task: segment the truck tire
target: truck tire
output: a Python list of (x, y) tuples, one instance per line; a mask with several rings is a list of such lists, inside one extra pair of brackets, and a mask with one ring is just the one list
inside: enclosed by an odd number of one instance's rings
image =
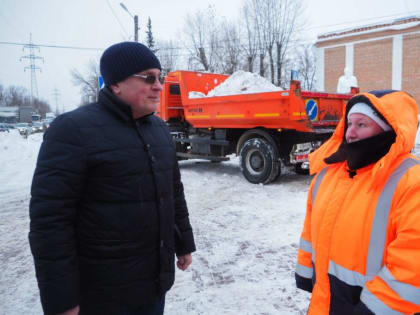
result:
[(270, 183), (278, 177), (280, 173), (280, 162), (276, 153), (272, 145), (267, 140), (260, 138), (251, 138), (244, 143), (240, 151), (240, 164), (242, 172), (245, 177), (249, 182), (257, 184), (261, 183), (266, 184)]
[[(176, 142), (175, 144), (175, 148), (176, 152), (185, 153), (187, 152), (187, 145), (184, 143)], [(187, 158), (183, 157), (177, 156), (177, 161), (188, 160)]]

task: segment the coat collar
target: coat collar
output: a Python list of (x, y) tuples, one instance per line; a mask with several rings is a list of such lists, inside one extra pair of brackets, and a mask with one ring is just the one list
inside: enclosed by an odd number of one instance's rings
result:
[[(108, 87), (104, 87), (99, 93), (98, 100), (99, 103), (104, 106), (110, 111), (121, 119), (125, 121), (133, 121), (132, 115), (132, 111), (130, 106), (116, 97)], [(149, 121), (151, 117), (155, 113), (152, 113), (136, 119), (134, 120), (139, 123)]]
[(133, 120), (132, 115), (132, 111), (130, 106), (116, 97), (108, 87), (104, 87), (99, 93), (98, 100), (99, 104), (103, 105), (107, 109), (124, 121), (129, 121)]

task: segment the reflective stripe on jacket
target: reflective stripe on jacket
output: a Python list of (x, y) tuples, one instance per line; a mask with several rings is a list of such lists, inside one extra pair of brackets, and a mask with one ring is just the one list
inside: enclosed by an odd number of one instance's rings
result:
[[(308, 315), (329, 314), (412, 314), (420, 311), (420, 161), (408, 152), (413, 147), (417, 121), (417, 105), (413, 102), (407, 102), (406, 94), (402, 92), (395, 92), (384, 101), (367, 93), (362, 94), (381, 112), (397, 133), (397, 139), (387, 154), (377, 162), (358, 170), (356, 176), (350, 179), (345, 162), (336, 163), (326, 167), (322, 159), (336, 151), (344, 136), (344, 122), (341, 122), (334, 135), (318, 152), (311, 157), (311, 170), (318, 173), (311, 185), (308, 197), (307, 212), (298, 252), (298, 261), (296, 269), (296, 278), (298, 287), (312, 292)], [(396, 102), (407, 106), (407, 110), (398, 117), (390, 104)]]

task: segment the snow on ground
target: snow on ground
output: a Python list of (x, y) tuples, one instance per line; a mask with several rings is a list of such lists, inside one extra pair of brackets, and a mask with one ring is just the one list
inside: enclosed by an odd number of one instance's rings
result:
[(224, 82), (217, 86), (206, 95), (203, 93), (195, 91), (189, 92), (189, 98), (197, 98), (228, 95), (245, 94), (264, 92), (281, 91), (282, 89), (276, 86), (266, 79), (255, 73), (248, 72), (240, 70), (235, 72), (224, 81)]
[(11, 130), (10, 133), (4, 132), (0, 133), (0, 229), (1, 233), (0, 244), (0, 263), (1, 267), (0, 278), (0, 314), (42, 314), (35, 276), (32, 258), (29, 247), (27, 235), (29, 230), (29, 223), (28, 210), (31, 180), (36, 163), (36, 159), (43, 134), (33, 134), (26, 140), (15, 130)]
[[(177, 278), (174, 286), (167, 296), (166, 315), (206, 314), (305, 314), (310, 294), (296, 289), (294, 283), (294, 272), (297, 247), (304, 216), (306, 195), (310, 180), (309, 176), (296, 175), (285, 170), (278, 181), (269, 185), (254, 185), (247, 182), (241, 174), (236, 156), (230, 162), (214, 163), (198, 161), (181, 161), (180, 166), (192, 223), (196, 238), (197, 252), (193, 254), (193, 263), (187, 272), (177, 271)], [(31, 181), (41, 140), (43, 134), (34, 134), (25, 139), (13, 130), (9, 133), (0, 133), (0, 227), (1, 233), (0, 250), (0, 313), (10, 315), (29, 315), (42, 314), (32, 259), (29, 248), (27, 236), (29, 229), (28, 207)], [(420, 156), (420, 134), (418, 134), (415, 154)]]
[[(276, 183), (264, 186), (250, 184), (241, 175), (237, 158), (233, 157), (232, 162), (216, 163), (193, 161), (182, 161), (180, 165), (197, 246), (197, 252), (193, 254), (193, 265), (185, 272), (177, 271), (176, 283), (167, 296), (166, 314), (305, 314), (309, 295), (296, 289), (294, 283), (295, 258), (299, 236), (305, 210), (306, 193), (310, 178), (287, 173)], [(2, 232), (0, 259), (2, 270), (0, 274), (0, 313), (9, 315), (32, 314), (42, 314), (32, 259), (27, 238), (29, 227), (28, 208), (31, 182), (42, 134), (34, 134), (25, 139), (16, 132), (0, 133), (0, 198), (2, 202), (0, 209), (0, 228)]]

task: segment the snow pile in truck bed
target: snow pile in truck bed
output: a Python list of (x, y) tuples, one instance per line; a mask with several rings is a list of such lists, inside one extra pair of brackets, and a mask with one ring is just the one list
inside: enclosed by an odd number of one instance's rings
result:
[(192, 91), (190, 92), (189, 93), (189, 97), (190, 99), (195, 98), (202, 98), (207, 96), (204, 93), (196, 91)]
[(248, 72), (240, 70), (235, 72), (227, 79), (224, 82), (217, 86), (212, 90), (208, 92), (207, 96), (203, 93), (194, 91), (189, 92), (189, 98), (197, 98), (204, 97), (221, 96), (229, 95), (246, 94), (264, 92), (281, 91), (282, 89), (274, 85), (269, 81), (265, 78), (255, 73)]

